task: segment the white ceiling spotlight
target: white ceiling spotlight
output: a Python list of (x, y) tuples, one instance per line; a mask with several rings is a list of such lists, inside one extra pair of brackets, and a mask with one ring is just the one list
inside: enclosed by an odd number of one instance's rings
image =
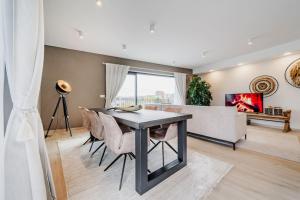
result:
[(208, 52), (209, 51), (203, 51), (201, 54), (202, 58), (205, 58), (207, 56)]
[(77, 32), (79, 39), (84, 39), (84, 35), (83, 31), (82, 31), (78, 29), (73, 29)]
[(251, 38), (247, 40), (249, 41), (246, 43), (250, 46), (254, 44), (253, 41), (253, 39)]
[(122, 50), (125, 51), (127, 50), (127, 45), (126, 44), (122, 44)]
[(155, 31), (155, 23), (150, 23), (150, 28), (149, 29), (150, 33), (154, 33)]
[(102, 1), (100, 0), (96, 0), (96, 4), (98, 7), (102, 7)]

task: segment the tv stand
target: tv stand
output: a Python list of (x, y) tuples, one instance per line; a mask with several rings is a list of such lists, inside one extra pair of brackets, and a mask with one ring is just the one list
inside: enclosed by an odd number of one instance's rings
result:
[(269, 115), (262, 113), (247, 113), (247, 125), (249, 125), (251, 124), (251, 120), (261, 120), (268, 121), (279, 122), (284, 123), (283, 132), (287, 132), (291, 131), (290, 124), (291, 110), (288, 110), (283, 112), (283, 115)]

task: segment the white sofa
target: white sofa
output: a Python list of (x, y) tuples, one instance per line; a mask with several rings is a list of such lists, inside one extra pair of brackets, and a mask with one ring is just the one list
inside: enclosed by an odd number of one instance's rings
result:
[(176, 105), (161, 105), (162, 110), (167, 107), (178, 107), (182, 108), (182, 113), (188, 113), (193, 115), (193, 117), (187, 121), (187, 130), (191, 135), (196, 136), (202, 137), (204, 139), (215, 140), (216, 141), (229, 143), (233, 145), (233, 149), (235, 150), (235, 143), (240, 139), (244, 137), (246, 138), (246, 129), (247, 123), (246, 114), (238, 112), (235, 107), (215, 106), (210, 106)]

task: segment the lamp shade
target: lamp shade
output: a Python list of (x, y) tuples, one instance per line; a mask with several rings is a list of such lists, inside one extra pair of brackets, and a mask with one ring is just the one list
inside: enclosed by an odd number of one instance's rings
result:
[(72, 90), (72, 89), (71, 85), (67, 82), (63, 80), (58, 80), (56, 83), (56, 91), (61, 94), (67, 94), (71, 92)]

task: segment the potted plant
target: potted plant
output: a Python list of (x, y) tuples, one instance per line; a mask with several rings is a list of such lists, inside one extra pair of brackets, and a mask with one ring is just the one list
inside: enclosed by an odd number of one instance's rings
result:
[(193, 76), (191, 81), (189, 84), (187, 94), (188, 102), (190, 105), (194, 105), (209, 106), (211, 102), (212, 98), (212, 95), (209, 89), (210, 89), (210, 84), (203, 80), (198, 76)]

